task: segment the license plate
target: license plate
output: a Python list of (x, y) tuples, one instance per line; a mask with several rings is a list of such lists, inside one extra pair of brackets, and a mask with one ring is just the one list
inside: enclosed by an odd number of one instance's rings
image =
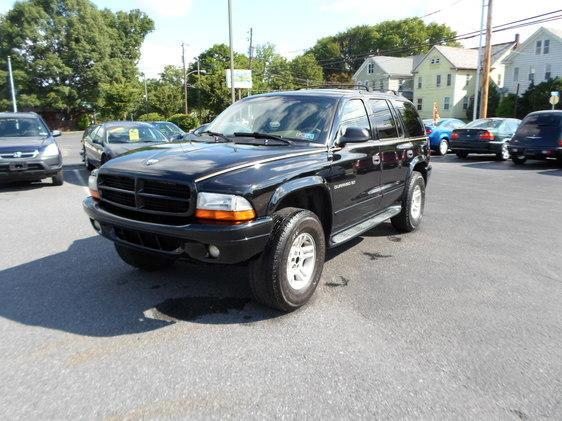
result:
[(26, 162), (13, 162), (9, 164), (10, 171), (23, 171), (27, 170), (28, 166)]

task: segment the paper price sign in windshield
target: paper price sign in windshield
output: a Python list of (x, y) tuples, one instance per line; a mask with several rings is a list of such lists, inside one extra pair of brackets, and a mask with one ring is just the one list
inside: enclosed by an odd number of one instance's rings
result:
[(140, 140), (139, 131), (138, 129), (130, 129), (129, 132), (129, 140), (133, 142), (136, 142)]
[[(234, 88), (239, 89), (252, 89), (252, 70), (236, 69), (233, 72), (233, 76)], [(226, 69), (226, 79), (227, 87), (230, 88), (231, 86), (231, 80), (230, 69)]]

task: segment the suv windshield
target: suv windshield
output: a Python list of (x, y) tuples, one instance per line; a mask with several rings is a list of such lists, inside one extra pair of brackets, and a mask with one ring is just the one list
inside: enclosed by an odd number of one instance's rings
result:
[(107, 128), (107, 141), (112, 144), (157, 142), (166, 142), (167, 140), (160, 131), (147, 125), (128, 125), (124, 126), (112, 126)]
[(184, 133), (180, 128), (173, 124), (168, 122), (156, 122), (152, 124), (166, 136), (174, 136), (179, 135)]
[(484, 129), (495, 128), (499, 128), (503, 122), (503, 120), (493, 119), (481, 119), (470, 122), (463, 128), (480, 128)]
[(49, 135), (49, 131), (45, 126), (40, 119), (31, 117), (0, 117), (0, 138), (7, 137), (40, 137)]
[(231, 136), (235, 133), (262, 133), (279, 136), (292, 140), (325, 143), (330, 128), (329, 124), (336, 105), (336, 100), (332, 98), (304, 96), (300, 97), (291, 95), (272, 95), (245, 99), (230, 106), (213, 121), (205, 130)]

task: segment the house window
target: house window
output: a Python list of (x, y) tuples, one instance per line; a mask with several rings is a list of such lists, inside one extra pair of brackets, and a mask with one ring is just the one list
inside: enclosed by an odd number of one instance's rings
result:
[(440, 63), (440, 59), (438, 58), (436, 58), (435, 61), (436, 64), (439, 64)]
[(449, 110), (450, 108), (450, 97), (444, 97), (443, 104), (443, 109), (445, 110)]
[(371, 62), (368, 66), (368, 72), (369, 74), (373, 74), (374, 72), (374, 64), (372, 63)]
[(549, 54), (549, 52), (550, 40), (546, 39), (543, 44), (543, 54)]
[(419, 90), (420, 89), (422, 88), (422, 78), (420, 75), (418, 78), (418, 82), (417, 86)]
[(466, 76), (465, 87), (469, 85), (470, 77), (471, 76), (467, 74)]
[(464, 96), (463, 101), (463, 110), (467, 110), (468, 108), (469, 100), (468, 96)]
[(546, 64), (545, 69), (545, 80), (547, 80), (547, 81), (551, 79), (551, 64)]
[(536, 41), (536, 55), (537, 55), (541, 54), (542, 46), (542, 42), (543, 41), (540, 40)]
[(423, 106), (423, 98), (417, 98), (417, 110), (420, 111), (422, 110)]
[(533, 66), (531, 66), (529, 71), (528, 80), (532, 83), (534, 82), (535, 78), (535, 67)]
[(381, 80), (379, 82), (379, 89), (382, 90), (384, 89), (384, 82), (385, 81)]
[(451, 74), (447, 74), (447, 86), (451, 86), (451, 83), (452, 79)]
[(516, 82), (518, 81), (519, 75), (519, 69), (520, 68), (516, 67), (514, 69), (513, 77), (513, 81)]
[(431, 59), (431, 64), (435, 64), (435, 59), (433, 59), (435, 58)]
[(501, 73), (499, 74), (498, 75), (498, 81), (497, 83), (499, 87), (501, 87), (502, 77)]
[(441, 85), (441, 75), (437, 75), (436, 78), (436, 87), (440, 87)]

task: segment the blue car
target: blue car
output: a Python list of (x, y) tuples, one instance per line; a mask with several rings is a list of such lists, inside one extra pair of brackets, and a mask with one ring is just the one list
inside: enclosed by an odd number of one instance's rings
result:
[(445, 155), (449, 148), (449, 144), (453, 130), (461, 128), (465, 126), (464, 122), (458, 119), (452, 118), (443, 118), (436, 123), (431, 119), (424, 119), (423, 122), (425, 126), (427, 135), (430, 141), (431, 150), (436, 152), (440, 155)]

